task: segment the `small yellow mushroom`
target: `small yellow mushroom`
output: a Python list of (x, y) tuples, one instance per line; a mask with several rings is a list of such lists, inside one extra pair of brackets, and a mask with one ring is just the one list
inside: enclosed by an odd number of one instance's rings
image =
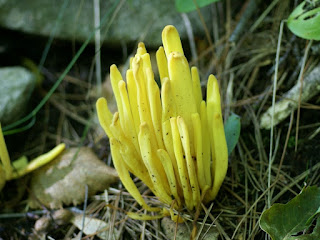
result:
[[(225, 177), (228, 165), (228, 155), (221, 110), (218, 82), (214, 76), (210, 75), (207, 86), (207, 101), (203, 100), (199, 74), (196, 67), (190, 68), (184, 53), (178, 31), (172, 26), (166, 26), (162, 33), (163, 46), (158, 49), (156, 57), (160, 77), (161, 89), (157, 85), (152, 71), (150, 57), (143, 43), (139, 43), (136, 55), (130, 59), (130, 67), (126, 75), (126, 84), (116, 66), (112, 65), (110, 69), (111, 81), (118, 107), (118, 111), (113, 115), (108, 109), (106, 99), (100, 98), (97, 102), (97, 110), (100, 123), (110, 140), (114, 164), (125, 187), (143, 208), (149, 211), (160, 211), (155, 215), (149, 215), (134, 213), (128, 213), (129, 217), (142, 220), (154, 219), (169, 215), (175, 222), (181, 222), (182, 218), (174, 213), (185, 208), (191, 211), (200, 206), (201, 201), (207, 203), (215, 198)], [(148, 206), (135, 185), (129, 173), (133, 174), (145, 183), (163, 204), (162, 210)]]

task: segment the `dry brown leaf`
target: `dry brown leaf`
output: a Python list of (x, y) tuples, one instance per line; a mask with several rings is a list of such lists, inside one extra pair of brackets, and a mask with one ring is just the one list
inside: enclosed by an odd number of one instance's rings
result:
[(31, 185), (31, 193), (29, 199), (29, 203), (32, 208), (35, 208), (43, 205), (50, 208), (61, 208), (63, 204), (67, 205), (72, 204), (78, 204), (84, 202), (85, 192), (85, 187), (87, 184), (89, 196), (105, 189), (111, 184), (118, 180), (118, 176), (116, 170), (106, 165), (100, 160), (97, 157), (90, 148), (86, 147), (79, 148), (81, 149), (75, 148), (67, 149), (56, 159), (50, 163), (34, 172), (32, 176)]
[(109, 233), (110, 225), (107, 223), (99, 219), (91, 217), (85, 217), (84, 219), (84, 223), (83, 230), (82, 228), (83, 220), (83, 216), (78, 214), (71, 219), (71, 221), (77, 228), (81, 230), (82, 229), (83, 233), (90, 236), (97, 236), (101, 239), (106, 239), (104, 240), (110, 239), (109, 236), (110, 235), (113, 240), (112, 235), (113, 235), (115, 239), (118, 239), (120, 234), (118, 230), (117, 229), (113, 229), (113, 234), (110, 234)]

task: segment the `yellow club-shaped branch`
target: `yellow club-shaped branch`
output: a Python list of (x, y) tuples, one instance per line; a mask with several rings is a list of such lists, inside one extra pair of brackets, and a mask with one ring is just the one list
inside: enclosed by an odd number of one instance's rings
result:
[(57, 157), (65, 148), (65, 144), (63, 142), (45, 154), (41, 155), (22, 166), (18, 169), (14, 169), (12, 165), (13, 165), (20, 160), (17, 160), (11, 165), (10, 159), (4, 138), (1, 126), (0, 122), (0, 162), (1, 160), (0, 167), (0, 192), (4, 186), (6, 181), (18, 178), (23, 176), (48, 163)]
[[(178, 217), (174, 215), (172, 210), (180, 210), (185, 207), (190, 211), (198, 207), (202, 200), (206, 203), (212, 201), (216, 196), (226, 175), (228, 164), (228, 155), (221, 110), (219, 89), (217, 80), (213, 75), (209, 76), (207, 87), (206, 101), (203, 100), (199, 75), (196, 67), (190, 68), (183, 51), (179, 34), (173, 26), (166, 26), (162, 33), (163, 47), (160, 47), (156, 54), (157, 64), (159, 72), (161, 87), (159, 88), (154, 78), (149, 55), (144, 44), (140, 43), (136, 54), (130, 61), (130, 68), (127, 72), (125, 82), (116, 66), (112, 65), (110, 69), (110, 77), (118, 108), (118, 112), (112, 114), (107, 107), (107, 101), (103, 98), (97, 99), (97, 110), (100, 123), (110, 140), (111, 147), (114, 164), (124, 185), (130, 193), (142, 207), (149, 211), (161, 211), (154, 218), (170, 215), (176, 221), (180, 221)], [(164, 209), (151, 208), (144, 200), (131, 178), (130, 173), (142, 180), (164, 205)], [(151, 219), (150, 217), (129, 212), (130, 217), (141, 219)]]

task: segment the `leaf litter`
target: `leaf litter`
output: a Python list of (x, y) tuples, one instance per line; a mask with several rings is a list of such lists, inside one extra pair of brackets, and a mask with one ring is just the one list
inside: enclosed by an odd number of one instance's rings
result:
[(35, 208), (43, 205), (51, 209), (62, 208), (64, 204), (67, 206), (71, 204), (76, 205), (82, 203), (85, 197), (85, 186), (88, 186), (89, 197), (99, 191), (102, 191), (112, 184), (118, 181), (118, 176), (115, 170), (99, 160), (90, 148), (86, 147), (82, 147), (80, 148), (71, 148), (66, 150), (52, 162), (45, 166), (35, 171), (32, 175), (30, 189), (33, 194), (29, 197), (30, 207)]

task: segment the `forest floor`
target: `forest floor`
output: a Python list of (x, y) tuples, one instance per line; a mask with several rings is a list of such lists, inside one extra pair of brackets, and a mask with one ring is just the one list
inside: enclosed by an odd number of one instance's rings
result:
[[(211, 210), (207, 215), (201, 212), (197, 222), (205, 222), (217, 231), (218, 239), (265, 239), (265, 234), (259, 226), (259, 219), (263, 211), (275, 203), (285, 203), (297, 195), (305, 185), (309, 186), (319, 184), (320, 172), (319, 154), (320, 150), (320, 118), (319, 95), (309, 99), (308, 103), (300, 102), (300, 111), (292, 110), (288, 116), (271, 130), (261, 128), (261, 117), (272, 105), (274, 77), (277, 67), (277, 89), (274, 101), (281, 101), (283, 97), (299, 80), (301, 66), (304, 59), (303, 77), (307, 75), (319, 66), (319, 44), (315, 41), (308, 51), (307, 46), (310, 42), (297, 37), (284, 25), (279, 48), (278, 41), (281, 21), (290, 14), (294, 7), (290, 0), (279, 2), (267, 12), (268, 3), (261, 3), (255, 11), (260, 13), (252, 16), (237, 34), (234, 30), (244, 17), (245, 5), (240, 13), (230, 6), (230, 0), (220, 4), (224, 12), (211, 21), (218, 22), (208, 31), (216, 33), (212, 38), (194, 36), (193, 45), (183, 41), (190, 64), (198, 66), (204, 87), (209, 73), (214, 73), (220, 84), (225, 120), (232, 112), (241, 117), (241, 132), (238, 144), (229, 157), (229, 165), (227, 175), (216, 200), (210, 205), (202, 207)], [(95, 104), (98, 90), (95, 86), (94, 53), (94, 45), (89, 45), (39, 112), (35, 124), (27, 131), (5, 137), (11, 159), (16, 159), (22, 155), (35, 157), (51, 149), (63, 141), (69, 147), (87, 146), (93, 149), (99, 158), (112, 167), (109, 144), (96, 119)], [(45, 206), (40, 210), (29, 209), (26, 200), (29, 193), (28, 177), (7, 183), (1, 194), (0, 227), (0, 239), (74, 239), (81, 232), (71, 223), (60, 225), (51, 219), (43, 232), (36, 232), (35, 223), (43, 216), (52, 216), (54, 212)], [(112, 239), (116, 235), (123, 239), (171, 239), (164, 233), (162, 220), (139, 221), (128, 218), (125, 211), (139, 211), (139, 207), (121, 184), (117, 182), (104, 192), (99, 192), (87, 199), (85, 213), (83, 203), (65, 208), (106, 222), (109, 227), (109, 235), (103, 239)], [(44, 80), (33, 95), (31, 110), (46, 95), (82, 45), (54, 39), (44, 67), (40, 70)], [(9, 38), (23, 37), (25, 48), (18, 53), (13, 49), (6, 53), (7, 61), (1, 65), (19, 64), (23, 56), (38, 62), (43, 50), (29, 50), (37, 49), (37, 45), (43, 46), (47, 39), (0, 29)], [(109, 81), (109, 67), (113, 62), (123, 69), (128, 67), (127, 57), (135, 54), (135, 46), (129, 46), (125, 56), (122, 49), (111, 49), (103, 45), (100, 53), (103, 79)], [(109, 84), (102, 84), (102, 95), (107, 97), (112, 105), (112, 96)], [(158, 200), (149, 194), (149, 202), (157, 204)], [(280, 55), (279, 65), (275, 66), (277, 50)], [(94, 239), (98, 236), (83, 235), (84, 239)], [(136, 180), (141, 190), (147, 191), (146, 187)], [(150, 54), (154, 54), (157, 49), (149, 49)], [(208, 29), (204, 26), (203, 33)]]

